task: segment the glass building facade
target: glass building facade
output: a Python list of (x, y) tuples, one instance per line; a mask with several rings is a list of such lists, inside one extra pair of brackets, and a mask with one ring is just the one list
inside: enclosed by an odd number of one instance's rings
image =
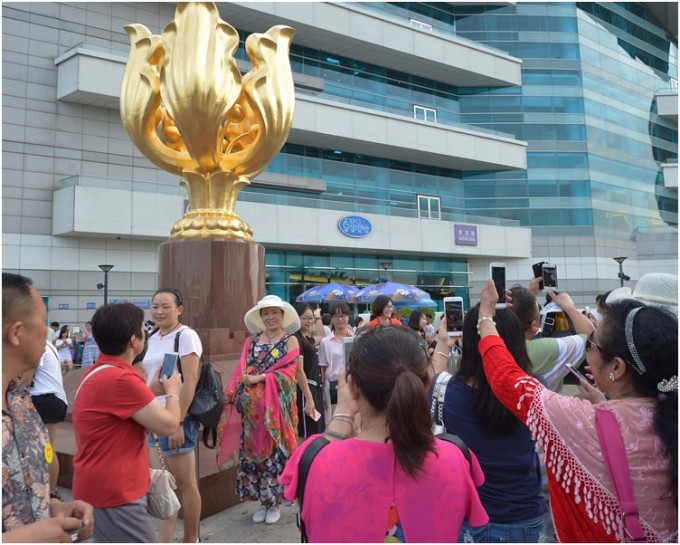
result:
[[(423, 214), (423, 196), (434, 196), (441, 217), (513, 221), (532, 228), (534, 236), (591, 236), (628, 240), (637, 230), (677, 229), (677, 189), (664, 187), (660, 163), (677, 162), (677, 123), (656, 114), (655, 92), (677, 83), (678, 49), (641, 3), (515, 3), (508, 5), (397, 2), (356, 4), (382, 16), (406, 19), (433, 32), (477, 42), (522, 59), (522, 86), (485, 88), (457, 87), (308, 47), (292, 45), (291, 56), (294, 71), (324, 79), (323, 98), (438, 123), (493, 131), (527, 141), (527, 171), (456, 171), (343, 152), (288, 144), (268, 170), (326, 180), (328, 189), (317, 200), (344, 204), (353, 211), (410, 215)], [(250, 189), (244, 191), (280, 193), (277, 189)], [(411, 281), (418, 277), (417, 266), (408, 276)], [(283, 282), (277, 272), (270, 275)]]

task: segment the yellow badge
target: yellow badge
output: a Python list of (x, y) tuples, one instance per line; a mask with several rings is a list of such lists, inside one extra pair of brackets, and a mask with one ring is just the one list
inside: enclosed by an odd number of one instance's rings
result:
[(44, 451), (45, 459), (49, 465), (53, 462), (54, 452), (52, 445), (48, 442), (45, 446)]
[(275, 348), (271, 351), (271, 355), (274, 357), (277, 357), (279, 354), (279, 350)]

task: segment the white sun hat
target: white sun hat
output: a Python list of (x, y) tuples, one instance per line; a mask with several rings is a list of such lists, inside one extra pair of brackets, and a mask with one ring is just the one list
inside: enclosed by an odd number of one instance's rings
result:
[(247, 328), (251, 333), (263, 332), (266, 328), (260, 314), (261, 310), (265, 308), (275, 307), (281, 309), (283, 313), (282, 329), (291, 335), (300, 329), (300, 323), (298, 315), (294, 308), (288, 303), (281, 300), (278, 296), (272, 295), (267, 295), (261, 299), (258, 303), (245, 314), (244, 321)]
[(647, 305), (661, 305), (667, 307), (677, 315), (678, 311), (678, 276), (673, 274), (665, 273), (649, 273), (640, 277), (633, 291), (629, 287), (618, 288), (612, 291), (605, 300), (608, 305), (628, 298), (637, 300)]

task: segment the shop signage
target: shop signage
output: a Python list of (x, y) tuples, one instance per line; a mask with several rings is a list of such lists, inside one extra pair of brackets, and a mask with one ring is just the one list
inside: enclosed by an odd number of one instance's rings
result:
[(478, 242), (477, 233), (477, 226), (460, 224), (455, 224), (455, 244), (460, 245), (477, 246)]
[(360, 216), (353, 215), (349, 216), (346, 216), (340, 219), (338, 223), (338, 227), (341, 232), (347, 236), (355, 238), (361, 238), (370, 234), (372, 230), (372, 225), (369, 220)]

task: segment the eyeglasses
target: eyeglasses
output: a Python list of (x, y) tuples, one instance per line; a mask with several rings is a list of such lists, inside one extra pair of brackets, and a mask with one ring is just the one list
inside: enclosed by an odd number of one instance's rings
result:
[(594, 349), (604, 355), (610, 358), (610, 359), (614, 359), (616, 356), (605, 350), (597, 345), (594, 341), (594, 331), (591, 331), (588, 335), (586, 341), (586, 351), (590, 351)]
[(345, 314), (336, 314), (331, 317), (333, 319), (337, 319), (344, 320), (349, 318), (349, 315)]
[(301, 316), (300, 319), (302, 321), (310, 321), (314, 320), (314, 316)]

